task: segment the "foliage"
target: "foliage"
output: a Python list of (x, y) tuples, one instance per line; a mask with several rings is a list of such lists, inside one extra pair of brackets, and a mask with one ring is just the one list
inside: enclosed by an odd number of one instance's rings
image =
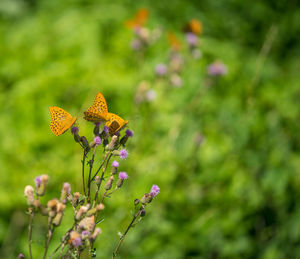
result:
[[(130, 127), (136, 134), (129, 144), (130, 156), (124, 169), (129, 175), (126, 193), (110, 200), (110, 208), (105, 211), (106, 226), (96, 242), (98, 258), (107, 258), (111, 253), (119, 232), (125, 228), (133, 199), (141, 196), (154, 182), (161, 187), (160, 197), (150, 209), (143, 225), (139, 225), (128, 236), (120, 253), (121, 258), (297, 258), (300, 254), (298, 243), (300, 239), (299, 214), (300, 177), (297, 172), (300, 167), (299, 150), (299, 86), (298, 77), (300, 65), (298, 55), (299, 9), (293, 0), (283, 11), (283, 1), (255, 1), (251, 4), (241, 1), (172, 1), (172, 5), (165, 1), (132, 3), (132, 1), (118, 1), (70, 0), (66, 1), (50, 0), (36, 1), (6, 0), (0, 2), (0, 53), (0, 84), (2, 105), (0, 131), (2, 138), (0, 149), (1, 178), (0, 239), (2, 244), (0, 254), (5, 258), (15, 258), (18, 252), (27, 250), (27, 220), (23, 187), (39, 174), (50, 175), (48, 199), (55, 197), (63, 182), (71, 182), (73, 190), (81, 187), (80, 164), (81, 152), (77, 145), (70, 145), (70, 132), (56, 138), (50, 131), (48, 107), (54, 105), (62, 107), (75, 115), (81, 115), (98, 91), (103, 92), (111, 109), (130, 121)], [(133, 33), (124, 27), (124, 21), (130, 18), (141, 5), (148, 7), (150, 14), (147, 26), (151, 28), (159, 27), (175, 32), (183, 43), (184, 37), (181, 30), (185, 22), (192, 18), (199, 18), (204, 25), (200, 43), (203, 56), (200, 60), (192, 59), (187, 48), (182, 50), (187, 59), (182, 73), (183, 87), (176, 89), (155, 80), (154, 69), (157, 64), (166, 62), (169, 56), (167, 40), (164, 36), (146, 50), (142, 59), (129, 48)], [(152, 102), (137, 106), (134, 100), (138, 83), (147, 79), (155, 88), (158, 97)], [(206, 67), (217, 59), (228, 65), (228, 74), (215, 81), (208, 77)], [(34, 245), (43, 251), (44, 240), (40, 238), (47, 229), (47, 222), (41, 218), (42, 227), (34, 228)], [(277, 29), (269, 53), (260, 52), (272, 25)], [(200, 147), (195, 139), (198, 133), (204, 137)], [(93, 127), (82, 124), (81, 132), (91, 131)], [(53, 239), (62, 235), (71, 226), (66, 225)]]

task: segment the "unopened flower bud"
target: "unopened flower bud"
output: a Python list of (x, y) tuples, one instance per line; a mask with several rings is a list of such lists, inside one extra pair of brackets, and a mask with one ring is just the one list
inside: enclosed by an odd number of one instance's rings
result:
[(93, 240), (95, 240), (100, 233), (101, 235), (101, 231), (102, 232), (100, 228), (96, 228), (94, 231), (94, 232), (91, 236), (90, 238)]
[(99, 136), (100, 132), (100, 123), (96, 123), (93, 131), (95, 136)]
[(129, 137), (126, 135), (125, 135), (121, 138), (120, 143), (122, 146), (126, 146), (125, 145)]
[(115, 136), (112, 136), (110, 143), (104, 148), (108, 151), (113, 151), (115, 148), (118, 140), (118, 136), (114, 135)]
[(134, 201), (134, 205), (137, 206), (139, 204), (140, 200), (139, 199), (135, 199)]
[(81, 206), (77, 212), (75, 216), (76, 221), (77, 220), (80, 220), (83, 215), (88, 211), (88, 207), (86, 206)]
[(75, 142), (79, 143), (81, 140), (81, 138), (77, 132), (76, 134), (75, 132), (74, 137)]
[(95, 225), (95, 219), (94, 215), (92, 216), (83, 218), (80, 222), (79, 224), (79, 228), (82, 229), (89, 231), (92, 231), (94, 229)]
[(81, 142), (85, 148), (85, 149), (87, 153), (90, 149), (90, 146), (88, 141), (85, 136), (81, 136), (80, 141), (81, 139)]
[(119, 167), (119, 163), (117, 161), (113, 161), (112, 165), (112, 169), (111, 174), (113, 175), (117, 173), (117, 168)]
[(97, 186), (99, 186), (101, 182), (101, 177), (97, 175), (95, 178), (95, 182)]
[(25, 259), (25, 258), (24, 254), (20, 253), (17, 258), (18, 259)]
[(57, 212), (56, 207), (58, 203), (58, 200), (56, 199), (51, 199), (53, 200), (49, 200), (47, 204), (48, 212), (49, 216), (53, 218), (53, 216), (54, 218)]
[(48, 175), (42, 175), (39, 177), (37, 177), (35, 181), (36, 181), (36, 194), (39, 196), (43, 196), (45, 192), (46, 185), (48, 181), (49, 177)]
[(110, 190), (111, 189), (114, 178), (115, 177), (111, 176), (106, 183), (104, 188), (106, 189), (104, 190)]
[(79, 192), (75, 192), (73, 195), (72, 202), (73, 207), (75, 207), (75, 209), (78, 205), (81, 194)]
[(143, 217), (146, 215), (146, 212), (143, 208), (140, 213), (140, 216)]
[(70, 194), (71, 190), (71, 187), (69, 183), (64, 183), (62, 190), (61, 197), (60, 196), (60, 201), (64, 203), (64, 204), (67, 203), (67, 198)]
[(101, 203), (96, 206), (97, 211), (104, 210), (105, 207), (103, 203)]
[(29, 206), (33, 205), (34, 199), (34, 190), (32, 186), (28, 185), (25, 187), (24, 194), (25, 195), (27, 199), (27, 203)]
[(60, 213), (57, 213), (52, 222), (53, 225), (55, 226), (59, 226), (62, 220), (63, 214), (63, 212), (58, 212)]
[(152, 196), (148, 193), (144, 194), (144, 195), (141, 199), (142, 204), (146, 204), (151, 202), (152, 200)]

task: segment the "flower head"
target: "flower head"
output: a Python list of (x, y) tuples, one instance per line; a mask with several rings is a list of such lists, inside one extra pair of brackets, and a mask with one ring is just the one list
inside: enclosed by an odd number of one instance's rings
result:
[(198, 40), (197, 36), (193, 33), (190, 32), (186, 34), (186, 39), (188, 43), (191, 47), (195, 47), (197, 45), (198, 41)]
[(152, 89), (149, 89), (146, 93), (146, 99), (149, 103), (150, 102), (156, 99), (156, 91)]
[(78, 133), (79, 132), (79, 128), (75, 126), (71, 128), (71, 132), (73, 135)]
[(151, 189), (150, 194), (153, 198), (154, 197), (158, 195), (160, 191), (160, 189), (157, 185), (153, 185)]
[(35, 184), (37, 188), (40, 187), (40, 186), (42, 182), (41, 176), (39, 176), (35, 178)]
[(125, 132), (128, 137), (133, 137), (133, 131), (132, 131), (128, 129), (127, 128), (126, 132)]
[(181, 77), (177, 74), (172, 74), (170, 78), (171, 83), (173, 86), (178, 88), (182, 86), (183, 82)]
[(141, 41), (137, 39), (135, 39), (131, 41), (130, 46), (133, 50), (137, 51), (141, 49), (142, 45)]
[(119, 175), (119, 179), (124, 180), (128, 178), (128, 174), (125, 172), (120, 172)]
[(117, 161), (113, 161), (112, 164), (112, 166), (117, 168), (118, 166), (119, 168), (119, 163)]
[(63, 184), (62, 192), (64, 192), (68, 194), (70, 194), (71, 190), (71, 188), (70, 184), (66, 182), (66, 183)]
[(104, 131), (105, 133), (109, 133), (109, 127), (108, 126), (104, 126), (103, 132)]
[(121, 149), (120, 152), (120, 158), (122, 159), (126, 159), (128, 156), (128, 151), (125, 149)]
[(167, 66), (164, 64), (158, 64), (157, 66), (156, 64), (155, 71), (156, 75), (159, 76), (164, 76), (167, 72)]
[(218, 61), (215, 61), (215, 62), (209, 65), (207, 70), (209, 75), (214, 76), (219, 76), (227, 74), (227, 67), (222, 63)]
[(98, 136), (97, 135), (94, 139), (94, 141), (96, 145), (100, 145), (101, 143), (101, 138)]
[(78, 247), (82, 245), (82, 241), (80, 237), (76, 237), (76, 238), (72, 240), (72, 243), (74, 247)]

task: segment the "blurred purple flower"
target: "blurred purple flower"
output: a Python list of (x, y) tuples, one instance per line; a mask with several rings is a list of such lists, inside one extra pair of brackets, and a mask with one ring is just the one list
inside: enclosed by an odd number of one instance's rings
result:
[(100, 145), (101, 143), (101, 138), (98, 136), (97, 135), (94, 139), (94, 141), (96, 145)]
[(136, 39), (133, 39), (130, 44), (130, 46), (133, 50), (137, 51), (140, 50), (142, 45), (140, 40)]
[(161, 64), (157, 64), (155, 68), (155, 71), (156, 75), (160, 76), (164, 76), (167, 72), (167, 66), (165, 64), (159, 63)]
[(78, 247), (82, 245), (82, 241), (80, 237), (75, 238), (72, 242), (72, 243), (74, 247)]
[(35, 183), (36, 187), (40, 187), (42, 180), (41, 181), (41, 176), (39, 176), (35, 178)]
[(191, 47), (193, 47), (197, 46), (198, 40), (197, 36), (193, 33), (190, 32), (186, 34), (186, 39), (188, 43)]
[(150, 102), (156, 99), (156, 91), (152, 89), (151, 89), (147, 91), (146, 94), (146, 99), (149, 103)]
[(125, 172), (120, 172), (119, 174), (119, 178), (122, 180), (124, 180), (128, 178), (128, 174)]
[(126, 159), (128, 156), (128, 151), (125, 149), (121, 149), (120, 152), (120, 158), (122, 159)]
[(109, 127), (108, 126), (104, 126), (104, 129), (103, 129), (105, 133), (109, 133)]
[(157, 185), (153, 185), (151, 189), (150, 194), (153, 198), (154, 197), (159, 194), (160, 190), (160, 189)]
[(74, 126), (74, 127), (71, 128), (71, 132), (73, 135), (78, 133), (79, 132), (79, 128)]
[(127, 137), (133, 137), (133, 131), (132, 131), (128, 129), (127, 129), (125, 133), (126, 133)]
[(66, 182), (66, 183), (63, 184), (62, 192), (67, 192), (65, 193), (70, 194), (71, 190), (71, 185), (70, 184)]
[(207, 70), (209, 75), (214, 76), (219, 76), (227, 74), (227, 67), (222, 62), (216, 61), (215, 62), (209, 65)]
[(177, 74), (172, 74), (170, 78), (170, 81), (173, 86), (179, 88), (182, 86), (183, 82), (181, 77)]
[(112, 166), (117, 168), (118, 166), (119, 168), (119, 163), (117, 161), (113, 161), (112, 164)]

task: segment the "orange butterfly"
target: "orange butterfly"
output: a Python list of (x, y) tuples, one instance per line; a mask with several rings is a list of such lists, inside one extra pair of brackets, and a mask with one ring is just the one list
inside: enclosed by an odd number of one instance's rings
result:
[(197, 35), (200, 35), (202, 32), (202, 24), (199, 20), (195, 19), (193, 19), (185, 26), (184, 31), (187, 32), (191, 32)]
[(53, 106), (49, 108), (51, 116), (51, 122), (50, 127), (52, 132), (57, 136), (58, 136), (62, 134), (68, 130), (75, 122), (76, 121), (76, 117), (73, 117), (67, 112), (61, 108), (54, 106)]
[(127, 125), (129, 121), (123, 119), (117, 115), (112, 113), (108, 113), (108, 121), (106, 122), (106, 126), (109, 127), (109, 131), (110, 135), (112, 135), (116, 132), (122, 129)]
[(180, 50), (181, 47), (181, 43), (175, 34), (171, 32), (170, 32), (167, 34), (169, 43), (172, 49), (176, 51)]
[(142, 27), (146, 22), (148, 20), (149, 12), (146, 8), (142, 8), (138, 10), (134, 18), (125, 22), (126, 27), (131, 28)]
[(108, 120), (108, 113), (107, 104), (105, 99), (101, 92), (98, 92), (94, 101), (93, 105), (89, 107), (87, 111), (85, 112), (84, 113), (84, 119), (89, 121), (96, 122), (103, 122)]

